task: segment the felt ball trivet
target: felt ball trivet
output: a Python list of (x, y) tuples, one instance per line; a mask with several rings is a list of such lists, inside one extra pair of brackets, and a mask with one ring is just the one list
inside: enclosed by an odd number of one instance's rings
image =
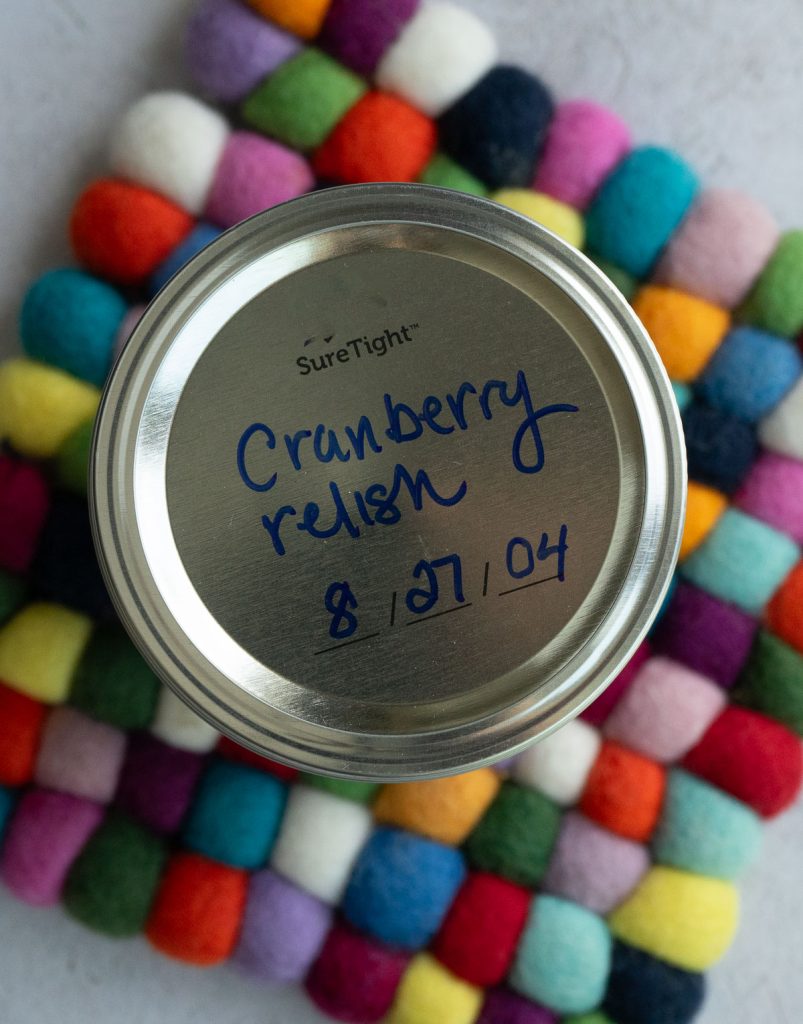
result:
[[(189, 70), (207, 99), (238, 107), (245, 130), (203, 102), (177, 92), (148, 95), (123, 116), (110, 147), (108, 176), (92, 183), (75, 204), (70, 231), (78, 267), (52, 270), (32, 285), (21, 306), (22, 357), (0, 366), (0, 877), (15, 896), (34, 905), (60, 902), (75, 919), (112, 937), (142, 933), (162, 953), (200, 967), (227, 961), (256, 979), (302, 983), (317, 1006), (336, 1019), (367, 1024), (688, 1024), (703, 1004), (706, 971), (727, 950), (736, 926), (739, 877), (757, 855), (763, 823), (794, 801), (803, 777), (803, 359), (794, 339), (803, 332), (803, 231), (781, 232), (765, 208), (740, 192), (702, 187), (694, 171), (671, 150), (633, 144), (617, 115), (591, 100), (557, 101), (531, 73), (496, 64), (496, 42), (478, 19), (454, 3), (425, 0), (203, 0), (187, 26), (186, 51)], [(545, 224), (594, 258), (634, 304), (670, 372), (684, 416), (691, 478), (679, 578), (656, 629), (613, 685), (579, 718), (505, 767), (442, 780), (381, 787), (302, 775), (221, 739), (156, 680), (112, 616), (88, 542), (85, 491), (89, 438), (103, 380), (149, 297), (222, 229), (315, 187), (318, 183), (415, 180), (489, 196)]]

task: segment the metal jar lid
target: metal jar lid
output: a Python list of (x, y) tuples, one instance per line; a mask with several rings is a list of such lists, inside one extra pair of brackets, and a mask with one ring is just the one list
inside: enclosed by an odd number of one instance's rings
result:
[(226, 233), (177, 275), (150, 306), (120, 359), (105, 393), (94, 441), (91, 499), (96, 540), (106, 579), (124, 623), (153, 668), (200, 715), (248, 747), (306, 769), (353, 778), (410, 779), (468, 770), (520, 749), (586, 707), (622, 668), (656, 616), (676, 560), (683, 519), (685, 464), (680, 423), (671, 388), (652, 345), (624, 299), (587, 259), (536, 224), (491, 202), (423, 186), (371, 185), (319, 192), (265, 213)]

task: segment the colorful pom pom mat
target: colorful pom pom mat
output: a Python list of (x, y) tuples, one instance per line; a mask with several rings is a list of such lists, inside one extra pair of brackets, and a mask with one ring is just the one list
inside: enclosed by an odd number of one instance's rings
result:
[[(531, 73), (502, 62), (495, 38), (473, 13), (445, 0), (200, 0), (185, 31), (185, 61), (202, 99), (174, 91), (148, 94), (121, 117), (99, 175), (77, 197), (68, 229), (76, 265), (52, 269), (32, 283), (20, 305), (20, 355), (0, 366), (0, 881), (16, 899), (38, 907), (60, 904), (75, 921), (112, 938), (143, 934), (156, 951), (199, 968), (229, 962), (251, 978), (302, 985), (319, 1009), (337, 1021), (376, 1024), (689, 1024), (704, 1002), (706, 973), (726, 952), (738, 927), (740, 879), (758, 855), (764, 824), (794, 803), (803, 781), (803, 363), (803, 230), (782, 232), (763, 205), (733, 189), (707, 188), (677, 152), (635, 140), (620, 117), (591, 98), (563, 99)], [(116, 620), (93, 554), (86, 502), (88, 448), (103, 381), (150, 297), (225, 228), (323, 185), (374, 181), (422, 182), (491, 198), (545, 225), (597, 262), (633, 304), (673, 379), (686, 433), (690, 477), (688, 512), (677, 579), (658, 622), (623, 674), (580, 717), (506, 766), (435, 781), (378, 786), (305, 775), (244, 750), (198, 719), (153, 676)]]

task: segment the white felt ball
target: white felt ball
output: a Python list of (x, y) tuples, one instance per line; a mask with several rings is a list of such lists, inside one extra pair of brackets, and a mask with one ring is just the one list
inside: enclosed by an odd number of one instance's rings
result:
[(324, 902), (334, 905), (340, 901), (357, 858), (368, 838), (372, 827), (371, 815), (365, 806), (298, 784), (291, 792), (271, 861), (274, 870)]
[(167, 687), (163, 687), (160, 694), (155, 717), (150, 729), (153, 735), (167, 744), (176, 748), (200, 754), (207, 753), (216, 747), (219, 736), (216, 730), (202, 719), (171, 691)]
[(568, 806), (577, 802), (585, 787), (588, 776), (598, 755), (601, 745), (601, 739), (596, 729), (580, 719), (574, 719), (556, 732), (535, 744), (520, 757), (514, 767), (513, 774), (517, 781), (524, 785), (538, 790), (558, 804)]
[(444, 2), (425, 2), (407, 25), (393, 46), (388, 50), (377, 69), (376, 80), (380, 88), (397, 94), (431, 117), (437, 117), (475, 86), (496, 63), (498, 53), (495, 38), (485, 25), (466, 9)]
[(229, 128), (224, 118), (209, 107), (193, 98), (180, 92), (161, 92), (147, 95), (128, 110), (114, 134), (111, 145), (110, 162), (115, 174), (160, 193), (194, 215), (202, 211), (229, 134)]
[(764, 447), (776, 453), (803, 460), (803, 377), (770, 415), (760, 424), (759, 439)]

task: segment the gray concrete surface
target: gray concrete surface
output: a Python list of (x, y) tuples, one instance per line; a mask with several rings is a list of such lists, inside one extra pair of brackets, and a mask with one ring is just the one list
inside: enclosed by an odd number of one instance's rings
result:
[[(589, 96), (611, 104), (630, 121), (639, 140), (672, 144), (694, 162), (707, 181), (747, 188), (769, 205), (785, 226), (803, 223), (803, 129), (800, 116), (803, 75), (803, 2), (792, 0), (560, 0), (462, 0), (497, 26), (505, 58), (535, 69), (564, 97)], [(0, 140), (0, 356), (16, 350), (15, 319), (21, 289), (36, 273), (68, 260), (65, 227), (71, 201), (84, 182), (104, 169), (104, 142), (118, 114), (145, 90), (184, 82), (180, 64), (180, 30), (188, 8), (187, 0), (141, 0), (129, 5), (106, 0), (52, 0), (48, 3), (0, 2), (0, 95), (3, 101)], [(218, 1024), (311, 1024), (320, 1020), (297, 991), (258, 987), (226, 968), (202, 973), (169, 962), (151, 952), (143, 940), (114, 942), (89, 934), (56, 911), (35, 911), (13, 902), (0, 890), (0, 1020), (5, 1024), (81, 1024), (88, 1019), (110, 1024), (180, 1024), (213, 1019)], [(797, 1024), (803, 1002), (803, 856), (803, 807), (769, 827), (763, 861), (744, 882), (744, 922), (735, 947), (710, 976), (710, 998), (701, 1024)]]

